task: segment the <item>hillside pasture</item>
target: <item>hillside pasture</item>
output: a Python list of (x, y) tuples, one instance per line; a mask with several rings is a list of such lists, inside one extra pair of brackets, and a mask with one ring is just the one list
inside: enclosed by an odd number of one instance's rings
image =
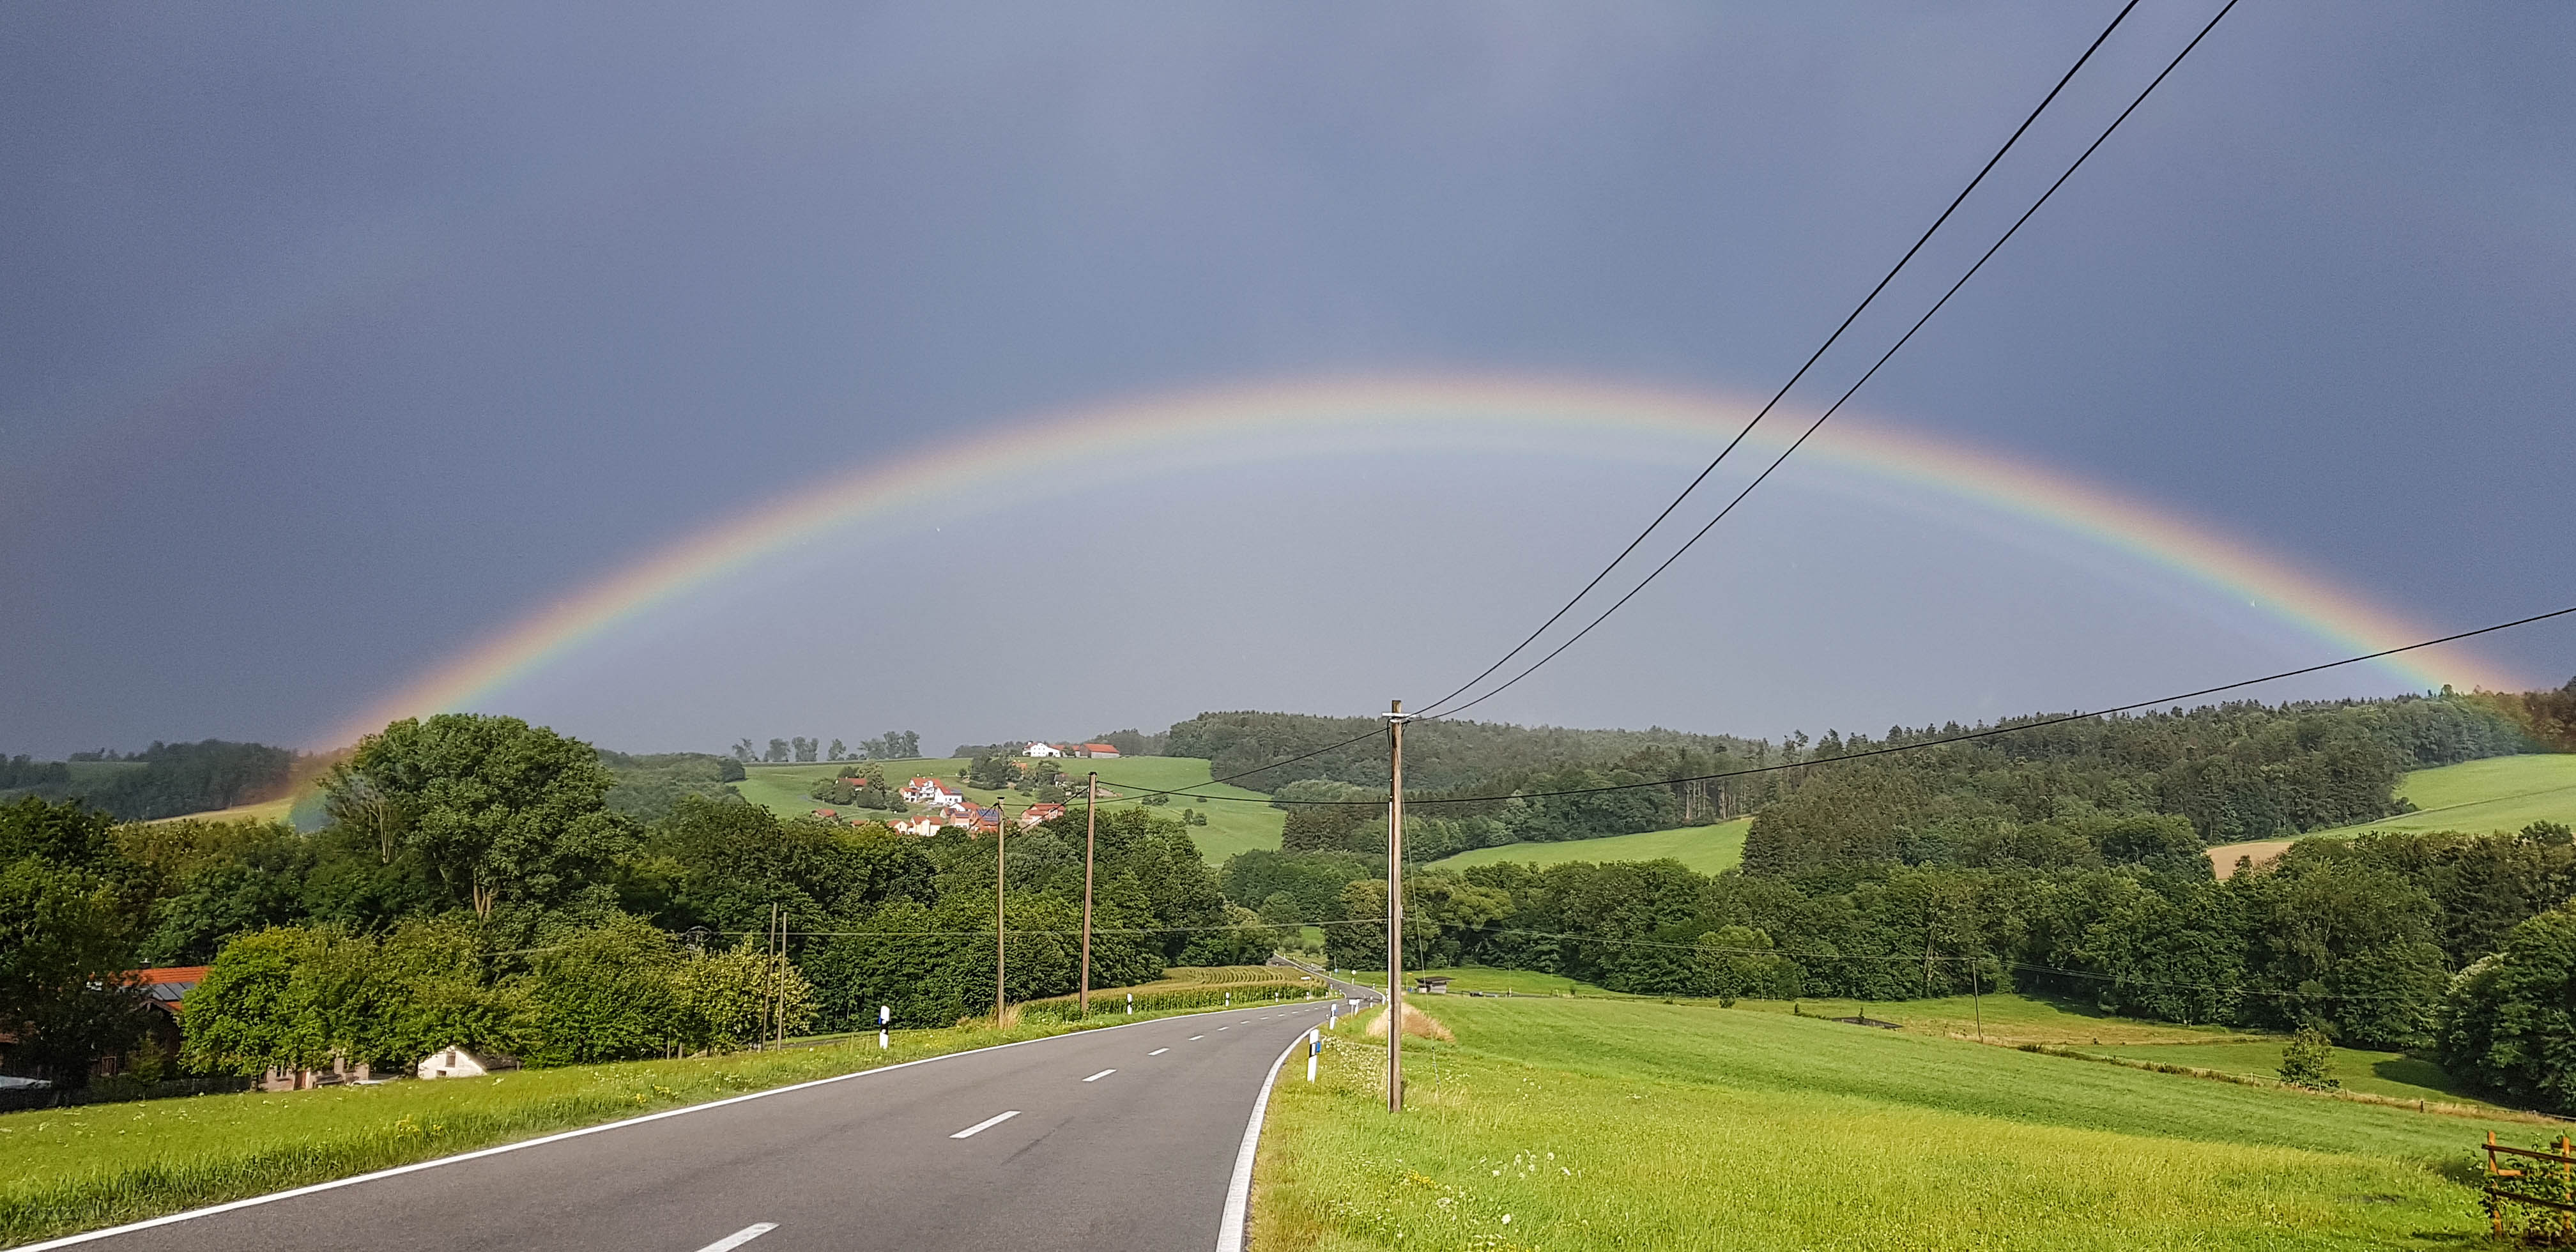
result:
[[(2431, 1062), (2392, 1052), (2335, 1047), (2330, 1074), (2344, 1090), (2399, 1099), (2484, 1105), (2488, 1103)], [(2274, 1078), (2281, 1062), (2284, 1039), (2250, 1041), (2083, 1047), (2079, 1051), (2265, 1079)]]
[(2446, 1246), (2480, 1238), (2472, 1147), (2488, 1129), (2509, 1143), (2537, 1143), (2546, 1129), (2524, 1121), (2441, 1115), (2179, 1076), (1811, 1018), (1630, 999), (1448, 999), (1430, 1008), (1457, 1036), (1456, 1044), (1407, 1043), (1408, 1112), (1385, 1113), (1382, 1045), (1342, 1031), (1326, 1046), (1320, 1083), (1285, 1076), (1275, 1090), (1256, 1174), (1254, 1244), (1265, 1248), (1346, 1250), (1439, 1247), (1858, 1249), (1910, 1248), (2164, 1249)]
[[(2415, 806), (2415, 811), (2357, 825), (2311, 832), (2295, 838), (2349, 837), (2363, 833), (2456, 831), (2475, 834), (2518, 830), (2538, 820), (2576, 825), (2576, 754), (2528, 754), (2479, 760), (2406, 773), (2394, 793)], [(2240, 855), (2262, 864), (2286, 849), (2288, 839), (2213, 846), (2208, 853), (2221, 878), (2231, 874)]]
[[(1103, 790), (1102, 811), (1139, 806), (1145, 792), (1187, 790), (1227, 798), (1216, 802), (1189, 797), (1175, 798), (1158, 810), (1177, 820), (1186, 808), (1207, 814), (1207, 824), (1188, 828), (1204, 859), (1217, 866), (1239, 851), (1278, 848), (1285, 812), (1269, 806), (1268, 795), (1227, 784), (1212, 784), (1209, 762), (1203, 758), (1123, 757), (1062, 760), (1068, 776), (1069, 809), (1079, 812), (1085, 772), (1099, 771)], [(809, 793), (815, 782), (835, 775), (840, 763), (815, 762), (796, 764), (754, 764), (746, 767), (746, 780), (733, 784), (746, 800), (765, 806), (783, 817), (804, 815), (829, 806), (813, 800)], [(965, 786), (962, 774), (969, 761), (955, 757), (880, 762), (889, 781), (898, 785), (914, 776), (935, 777), (963, 792), (971, 802), (989, 804), (998, 796), (1016, 813), (1033, 800), (1014, 791)], [(839, 814), (853, 820), (889, 819), (898, 815), (853, 808)]]
[(1712, 875), (1740, 865), (1751, 818), (1740, 818), (1718, 824), (1560, 842), (1523, 842), (1469, 850), (1431, 863), (1433, 868), (1458, 869), (1479, 865), (1514, 862), (1545, 866), (1576, 862), (1677, 860), (1696, 872)]

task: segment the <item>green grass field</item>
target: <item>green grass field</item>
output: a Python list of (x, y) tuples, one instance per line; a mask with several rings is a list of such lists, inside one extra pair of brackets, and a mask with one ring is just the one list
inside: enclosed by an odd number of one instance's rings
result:
[[(2332, 1072), (2342, 1089), (2400, 1099), (2486, 1104), (2477, 1095), (2452, 1080), (2437, 1064), (2396, 1053), (2336, 1047)], [(2261, 1078), (2275, 1077), (2281, 1058), (2283, 1040), (2083, 1047), (2083, 1051)]]
[[(2416, 806), (2416, 811), (2360, 825), (2312, 832), (2300, 838), (2345, 837), (2371, 831), (2457, 831), (2481, 834), (2498, 830), (2513, 831), (2543, 819), (2576, 825), (2576, 754), (2529, 754), (2480, 760), (2406, 773), (2395, 793)], [(2259, 844), (2226, 845), (2210, 850), (2221, 866), (2233, 865), (2233, 849), (2259, 849), (2273, 853), (2282, 841), (2265, 841)]]
[(1545, 866), (1579, 861), (1594, 862), (1676, 859), (1699, 873), (1712, 874), (1740, 865), (1749, 817), (1714, 825), (1558, 842), (1525, 842), (1471, 850), (1431, 863), (1436, 868), (1456, 868), (1505, 862), (1521, 862)]
[(1629, 999), (1425, 999), (1422, 1004), (1457, 1034), (1456, 1045), (1407, 1042), (1408, 1112), (1392, 1117), (1383, 1109), (1383, 1050), (1349, 1032), (1326, 1045), (1321, 1083), (1284, 1073), (1274, 1095), (1256, 1174), (1254, 1245), (1267, 1249), (1548, 1248), (1871, 1249), (2277, 1249), (2452, 1246), (2481, 1239), (2472, 1147), (2491, 1128), (2506, 1142), (2536, 1144), (2548, 1129), (2527, 1122), (2429, 1114), (1791, 1016)]
[[(1177, 819), (1185, 808), (1206, 813), (1208, 822), (1189, 831), (1205, 859), (1218, 866), (1238, 851), (1278, 848), (1286, 814), (1268, 805), (1266, 794), (1224, 784), (1210, 785), (1210, 762), (1199, 758), (1127, 757), (1110, 759), (1072, 759), (1061, 762), (1070, 776), (1071, 806), (1078, 808), (1084, 773), (1097, 769), (1104, 792), (1119, 791), (1120, 798), (1102, 800), (1102, 811), (1138, 805), (1141, 789), (1196, 791), (1232, 799), (1216, 802), (1187, 798), (1174, 799), (1160, 810)], [(792, 765), (747, 765), (745, 781), (734, 784), (744, 797), (784, 816), (803, 815), (827, 806), (810, 798), (812, 784), (837, 772), (837, 763), (808, 763)], [(963, 791), (972, 802), (989, 803), (998, 794), (1016, 811), (1032, 801), (1029, 796), (964, 786), (960, 774), (968, 762), (956, 757), (884, 762), (888, 779), (898, 785), (914, 776), (936, 777)], [(878, 816), (867, 810), (849, 809), (841, 815), (854, 818)]]

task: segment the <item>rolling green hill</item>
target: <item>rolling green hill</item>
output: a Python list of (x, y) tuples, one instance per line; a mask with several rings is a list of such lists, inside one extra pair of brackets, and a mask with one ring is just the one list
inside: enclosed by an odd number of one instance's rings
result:
[[(2395, 793), (2416, 806), (2416, 810), (2365, 824), (2307, 833), (2299, 838), (2346, 837), (2370, 831), (2456, 831), (2481, 834), (2497, 830), (2516, 830), (2543, 819), (2576, 825), (2576, 754), (2528, 754), (2484, 759), (2406, 773)], [(2225, 872), (2239, 855), (2253, 855), (2258, 862), (2286, 847), (2286, 839), (2212, 847), (2212, 858)]]
[(1822, 1249), (1949, 1248), (2084, 1249), (2414, 1247), (2482, 1242), (2471, 1149), (2489, 1129), (2505, 1142), (2535, 1145), (2556, 1128), (2504, 1117), (2453, 1116), (2050, 1056), (1906, 1030), (1884, 1031), (1783, 1013), (1626, 999), (1471, 999), (1416, 999), (1458, 1036), (1455, 1045), (1407, 1040), (1407, 1112), (1390, 1118), (1383, 1107), (1383, 1048), (1347, 1027), (1326, 1045), (1321, 1082), (1283, 1080), (1275, 1087), (1256, 1174), (1254, 1241), (1258, 1246), (1347, 1250), (1440, 1247)]
[[(1162, 811), (1177, 818), (1187, 808), (1206, 813), (1208, 824), (1188, 830), (1206, 860), (1216, 865), (1238, 852), (1279, 846), (1285, 813), (1266, 804), (1267, 795), (1224, 784), (1211, 785), (1210, 765), (1205, 759), (1164, 757), (1064, 760), (1077, 806), (1084, 772), (1098, 770), (1104, 793), (1102, 811), (1137, 805), (1137, 789), (1189, 790), (1236, 798), (1234, 802), (1210, 802), (1187, 798), (1173, 799)], [(837, 772), (837, 763), (804, 763), (791, 765), (757, 764), (746, 766), (747, 779), (733, 785), (746, 798), (784, 816), (804, 815), (824, 806), (808, 795), (814, 783)], [(889, 780), (898, 784), (916, 775), (936, 777), (965, 792), (971, 800), (988, 803), (999, 795), (1016, 811), (1031, 799), (1013, 792), (964, 787), (960, 774), (968, 762), (954, 757), (883, 762)], [(854, 818), (885, 816), (853, 808), (842, 815)]]
[(1431, 863), (1438, 868), (1456, 868), (1505, 862), (1522, 862), (1544, 866), (1577, 861), (1600, 862), (1675, 859), (1697, 872), (1711, 875), (1739, 864), (1751, 818), (1741, 818), (1719, 824), (1561, 842), (1526, 842), (1474, 849)]

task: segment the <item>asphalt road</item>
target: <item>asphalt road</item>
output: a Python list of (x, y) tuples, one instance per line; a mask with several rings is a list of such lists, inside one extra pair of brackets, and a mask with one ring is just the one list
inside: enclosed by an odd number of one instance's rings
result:
[[(83, 1246), (120, 1252), (340, 1252), (457, 1252), (517, 1249), (689, 1252), (742, 1246), (748, 1252), (811, 1252), (824, 1249), (1186, 1249), (1217, 1248), (1228, 1186), (1252, 1111), (1275, 1061), (1334, 1002), (1318, 1001), (1168, 1018), (951, 1057), (94, 1239)], [(1280, 1080), (1303, 1081), (1294, 1057)]]

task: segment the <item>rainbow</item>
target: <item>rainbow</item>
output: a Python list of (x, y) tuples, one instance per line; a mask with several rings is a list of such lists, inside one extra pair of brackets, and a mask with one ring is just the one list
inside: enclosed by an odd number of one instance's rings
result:
[[(1047, 415), (994, 428), (798, 490), (660, 549), (496, 631), (341, 724), (326, 742), (342, 745), (397, 718), (484, 706), (513, 683), (748, 566), (870, 519), (900, 519), (936, 504), (949, 516), (975, 503), (955, 490), (961, 478), (1084, 484), (1144, 467), (1220, 465), (1349, 452), (1535, 450), (1608, 433), (1673, 444), (1677, 463), (1702, 457), (1752, 415), (1750, 406), (1703, 396), (1577, 381), (1479, 376), (1353, 379), (1207, 390)], [(2438, 634), (2233, 537), (2057, 471), (1846, 415), (1808, 445), (1799, 458), (1894, 482), (2082, 538), (2264, 610), (2340, 654), (2376, 651)], [(2516, 679), (2456, 647), (2378, 662), (2413, 687), (2516, 688)], [(1759, 451), (1786, 436), (1767, 421), (1744, 450)], [(1026, 504), (1024, 492), (993, 506)]]

